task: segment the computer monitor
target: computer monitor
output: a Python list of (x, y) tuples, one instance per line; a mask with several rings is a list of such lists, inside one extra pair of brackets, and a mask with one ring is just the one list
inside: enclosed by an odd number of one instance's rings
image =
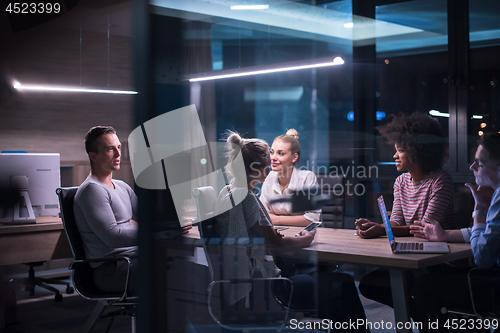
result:
[(35, 218), (41, 216), (57, 216), (59, 213), (59, 204), (57, 195), (55, 191), (60, 185), (60, 155), (57, 153), (0, 153), (0, 190), (19, 193), (20, 199), (11, 207), (0, 205), (0, 223), (11, 223), (15, 224), (30, 223), (36, 223)]

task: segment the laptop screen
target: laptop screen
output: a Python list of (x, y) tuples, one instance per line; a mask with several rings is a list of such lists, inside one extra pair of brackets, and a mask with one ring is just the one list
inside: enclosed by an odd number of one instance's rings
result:
[(380, 196), (377, 200), (384, 224), (385, 224), (386, 230), (390, 243), (392, 244), (394, 240), (394, 237), (390, 223), (389, 218), (383, 196)]

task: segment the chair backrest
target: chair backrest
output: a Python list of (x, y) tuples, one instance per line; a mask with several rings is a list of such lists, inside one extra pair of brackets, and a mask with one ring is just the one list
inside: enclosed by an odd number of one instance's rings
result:
[(202, 221), (209, 218), (213, 217), (217, 200), (217, 196), (213, 187), (211, 186), (205, 186), (203, 187), (199, 187), (193, 189), (192, 193), (196, 200), (197, 212), (197, 216), (196, 221)]
[(206, 242), (210, 239), (220, 239), (220, 236), (216, 229), (216, 223), (214, 215), (217, 197), (214, 188), (210, 186), (205, 186), (192, 189), (192, 193), (196, 200), (197, 212), (197, 217), (193, 222), (197, 224), (201, 239), (205, 241), (204, 246), (203, 246), (206, 259), (208, 263), (211, 278), (212, 282), (215, 278), (213, 269), (215, 262), (211, 262), (214, 260), (213, 256), (209, 254), (209, 250)]
[(345, 197), (344, 178), (342, 175), (336, 176), (327, 175), (318, 175), (318, 183), (322, 190), (322, 194), (332, 195), (332, 204), (322, 206), (322, 219), (324, 227), (339, 228), (343, 229), (345, 227), (344, 223), (345, 207)]
[[(208, 310), (214, 321), (221, 326), (231, 330), (260, 330), (279, 331), (287, 322), (288, 308), (284, 308), (273, 296), (272, 290), (276, 280), (285, 280), (290, 283), (286, 278), (251, 278), (245, 279), (231, 278), (227, 279), (224, 275), (224, 271), (228, 269), (228, 265), (235, 267), (239, 265), (246, 265), (250, 266), (250, 262), (241, 261), (235, 253), (243, 247), (257, 244), (264, 246), (264, 239), (259, 237), (253, 238), (224, 238), (213, 213), (215, 209), (217, 198), (211, 186), (193, 189), (193, 194), (196, 198), (198, 207), (197, 224), (200, 234), (212, 281), (208, 287)], [(230, 305), (230, 295), (242, 288), (249, 289), (248, 308), (244, 305), (245, 299), (240, 300), (239, 305)], [(231, 261), (231, 256), (224, 258), (223, 254), (234, 253)], [(285, 300), (288, 305), (290, 300)]]
[(68, 187), (66, 188), (58, 188), (56, 192), (59, 198), (60, 205), (61, 217), (64, 227), (66, 233), (69, 241), (73, 256), (75, 260), (81, 260), (85, 259), (85, 252), (82, 239), (77, 227), (74, 215), (74, 210), (73, 206), (74, 200), (75, 195), (79, 187)]
[(70, 267), (74, 271), (72, 276), (74, 287), (80, 295), (88, 299), (103, 299), (116, 300), (120, 297), (115, 294), (117, 293), (102, 292), (95, 285), (93, 277), (93, 270), (87, 262), (83, 262), (86, 258), (83, 242), (75, 220), (73, 207), (75, 195), (79, 187), (69, 187), (65, 188), (58, 188), (56, 192), (59, 198), (60, 205), (61, 217), (70, 245), (73, 254), (74, 260)]

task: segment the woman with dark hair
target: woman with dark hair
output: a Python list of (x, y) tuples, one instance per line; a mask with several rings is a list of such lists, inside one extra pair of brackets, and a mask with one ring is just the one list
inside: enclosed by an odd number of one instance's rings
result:
[[(280, 274), (274, 262), (274, 258), (265, 255), (277, 251), (294, 249), (309, 246), (314, 239), (315, 231), (302, 230), (294, 237), (286, 237), (276, 230), (266, 209), (252, 191), (255, 185), (264, 181), (269, 172), (270, 156), (267, 142), (260, 139), (243, 139), (238, 133), (230, 132), (227, 141), (228, 170), (234, 178), (230, 184), (222, 189), (217, 201), (215, 215), (217, 226), (222, 239), (250, 239), (248, 243), (228, 242), (221, 242), (229, 245), (223, 251), (222, 259), (223, 265), (222, 274), (224, 280), (243, 279), (276, 276)], [(326, 270), (287, 276), (293, 283), (291, 307), (298, 310), (316, 308), (320, 317), (340, 322), (346, 322), (366, 319), (365, 314), (352, 277), (348, 274), (332, 272)], [(230, 306), (249, 307), (251, 286), (247, 283), (235, 283), (227, 287), (225, 298)], [(275, 290), (278, 297), (284, 301), (291, 292), (290, 286), (276, 283)], [(238, 157), (240, 153), (242, 158), (246, 175), (238, 170)], [(363, 327), (362, 329), (353, 331), (365, 332)], [(264, 242), (257, 241), (262, 238)]]
[[(453, 194), (454, 186), (451, 176), (445, 171), (441, 169), (446, 153), (445, 141), (439, 123), (429, 116), (415, 112), (410, 115), (403, 115), (395, 116), (391, 122), (386, 125), (377, 128), (381, 134), (387, 138), (390, 144), (394, 145), (396, 151), (393, 157), (396, 162), (397, 171), (408, 171), (399, 176), (394, 183), (394, 198), (390, 221), (396, 236), (411, 236), (409, 225), (417, 221), (429, 223), (436, 220), (445, 230), (454, 228), (453, 211)], [(356, 220), (357, 235), (363, 238), (372, 238), (386, 234), (383, 224), (374, 223), (364, 218)]]
[[(441, 169), (446, 153), (445, 141), (439, 123), (428, 115), (416, 113), (405, 115), (394, 116), (391, 122), (383, 126), (378, 127), (379, 132), (388, 139), (389, 143), (394, 145), (396, 151), (393, 157), (398, 171), (408, 171), (398, 176), (394, 184), (394, 198), (390, 221), (395, 236), (411, 236), (410, 225), (416, 222), (429, 223), (439, 223), (444, 230), (455, 228), (453, 217), (453, 198), (454, 184), (450, 174)], [(393, 307), (389, 273), (387, 269), (379, 268), (365, 275), (360, 282), (359, 289), (363, 296)], [(384, 225), (361, 218), (356, 221), (356, 234), (362, 238), (372, 238), (387, 234)], [(413, 275), (408, 273), (406, 278), (409, 291), (414, 280)]]

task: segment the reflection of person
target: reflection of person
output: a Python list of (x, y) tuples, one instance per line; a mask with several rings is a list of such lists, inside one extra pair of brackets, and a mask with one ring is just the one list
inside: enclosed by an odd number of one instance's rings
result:
[(279, 136), (275, 139), (270, 150), (271, 164), (272, 170), (263, 183), (260, 199), (268, 212), (274, 225), (306, 226), (313, 221), (319, 221), (321, 210), (310, 211), (306, 212), (291, 213), (291, 203), (277, 203), (270, 206), (269, 199), (276, 195), (291, 194), (293, 190), (297, 190), (318, 185), (317, 178), (313, 172), (306, 170), (301, 170), (295, 167), (300, 158), (300, 145), (298, 132), (291, 128), (287, 133)]
[[(424, 224), (420, 223), (411, 229), (417, 237), (443, 241), (463, 241), (463, 235), (470, 234), (470, 241), (475, 263), (481, 267), (492, 267), (492, 276), (499, 269), (500, 261), (500, 133), (485, 133), (478, 141), (479, 145), (475, 155), (475, 159), (470, 168), (474, 173), (477, 187), (470, 183), (466, 184), (470, 189), (475, 201), (475, 205), (473, 215), (473, 227), (465, 231), (461, 230), (443, 230), (438, 223)], [(449, 306), (461, 308), (471, 308), (471, 301), (467, 273), (453, 270), (429, 274), (423, 276), (417, 280), (414, 286), (413, 295), (417, 309), (416, 318), (425, 322), (439, 320), (439, 331), (447, 330), (443, 326), (449, 317), (440, 313), (440, 309), (444, 306)], [(484, 276), (479, 284), (482, 290), (474, 296), (476, 300), (480, 299), (476, 306), (482, 307), (488, 304), (484, 299), (496, 297), (496, 305), (500, 300), (499, 294), (493, 294), (489, 288), (493, 286), (498, 286), (498, 276), (491, 278)], [(421, 332), (430, 332), (425, 326)]]
[[(218, 228), (223, 238), (251, 238), (251, 246), (237, 242), (232, 245), (227, 245), (227, 249), (223, 251), (223, 279), (243, 279), (261, 276), (266, 277), (275, 276), (278, 272), (272, 259), (266, 260), (267, 247), (272, 251), (280, 249), (290, 249), (308, 246), (313, 240), (316, 231), (309, 232), (304, 230), (300, 231), (295, 237), (285, 237), (276, 230), (266, 209), (252, 191), (256, 184), (262, 182), (266, 178), (270, 161), (268, 144), (264, 141), (259, 139), (243, 139), (236, 133), (231, 133), (227, 139), (229, 150), (229, 158), (228, 171), (233, 173), (230, 167), (237, 154), (241, 153), (245, 165), (246, 179), (242, 179), (236, 176), (232, 183), (221, 191), (216, 206), (216, 219)], [(318, 312), (321, 317), (341, 321), (346, 321), (366, 318), (351, 276), (346, 274), (325, 272), (318, 272), (318, 282), (315, 274), (299, 274), (287, 277), (293, 281), (292, 308), (301, 309), (309, 309), (315, 307), (316, 297), (319, 305)], [(231, 306), (239, 302), (244, 306), (248, 304), (248, 298), (251, 287), (243, 283), (238, 283), (229, 287), (227, 300)], [(288, 286), (277, 283), (274, 287), (279, 298), (286, 299), (290, 292)], [(264, 238), (265, 243), (258, 242), (255, 238)], [(232, 202), (240, 202), (233, 209)]]
[[(130, 186), (121, 180), (112, 179), (112, 172), (120, 169), (121, 145), (114, 129), (108, 126), (97, 126), (90, 129), (85, 138), (85, 146), (91, 163), (91, 173), (78, 189), (74, 201), (74, 213), (76, 222), (83, 241), (87, 259), (127, 256), (132, 260), (132, 280), (137, 264), (137, 229), (131, 225), (131, 221), (136, 212), (137, 198)], [(104, 291), (123, 291), (128, 266), (126, 260), (117, 262), (91, 263), (94, 273), (94, 279), (97, 286)], [(131, 279), (129, 286), (134, 283)]]
[[(441, 169), (446, 151), (442, 132), (439, 123), (429, 116), (417, 113), (395, 116), (390, 123), (378, 128), (381, 134), (387, 138), (395, 146), (396, 152), (393, 156), (396, 162), (396, 167), (398, 171), (408, 170), (397, 178), (394, 184), (394, 199), (390, 222), (396, 236), (410, 236), (410, 224), (418, 220), (427, 222), (438, 221), (446, 229), (454, 228), (453, 213), (453, 192), (454, 186), (451, 176)], [(359, 286), (361, 293), (366, 297), (387, 305), (392, 306), (392, 296), (388, 269), (379, 268), (369, 273), (362, 278)], [(356, 221), (356, 234), (363, 238), (371, 238), (387, 234), (384, 225), (363, 218)], [(407, 273), (408, 288), (414, 280), (413, 274)]]

